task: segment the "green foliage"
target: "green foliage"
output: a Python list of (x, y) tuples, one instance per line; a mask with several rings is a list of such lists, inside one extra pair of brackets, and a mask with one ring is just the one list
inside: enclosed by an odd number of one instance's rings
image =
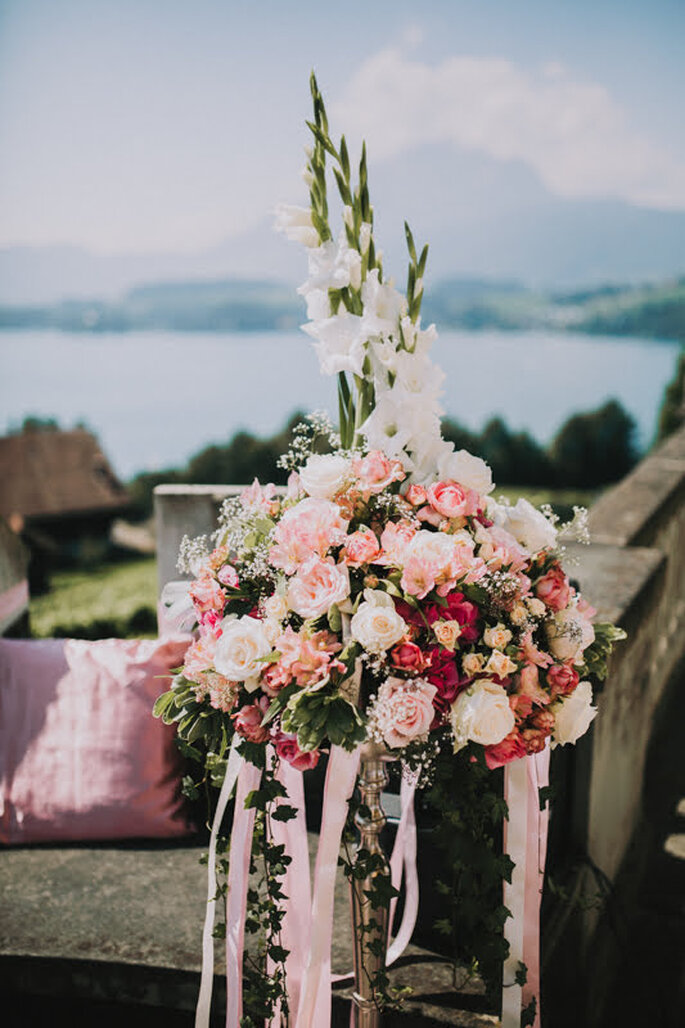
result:
[(503, 925), (509, 914), (502, 902), (502, 880), (509, 880), (513, 866), (509, 857), (502, 852), (502, 827), (507, 808), (502, 796), (502, 772), (490, 771), (482, 758), (482, 749), (472, 744), (457, 754), (452, 754), (449, 738), (445, 735), (436, 765), (433, 783), (426, 789), (422, 800), (428, 816), (434, 821), (432, 840), (442, 855), (443, 872), (435, 886), (441, 895), (444, 914), (436, 921), (435, 928), (447, 939), (455, 969), (469, 968), (483, 977), (489, 1002), (496, 1003), (501, 979), (501, 967), (509, 947), (503, 935)]
[(616, 400), (610, 400), (596, 411), (576, 414), (567, 421), (553, 440), (550, 451), (559, 484), (584, 488), (591, 488), (617, 481), (628, 473), (637, 461), (638, 457), (634, 441), (635, 422)]
[(661, 441), (682, 426), (685, 421), (685, 351), (680, 354), (674, 377), (666, 387), (663, 401), (660, 409), (657, 434), (657, 442)]

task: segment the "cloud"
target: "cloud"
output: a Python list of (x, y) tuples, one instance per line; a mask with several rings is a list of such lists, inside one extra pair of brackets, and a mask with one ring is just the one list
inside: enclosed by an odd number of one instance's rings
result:
[(392, 158), (415, 146), (448, 141), (503, 161), (522, 161), (534, 170), (551, 193), (568, 198), (613, 197), (636, 205), (661, 209), (685, 209), (685, 167), (664, 148), (640, 135), (629, 124), (625, 113), (601, 84), (573, 79), (563, 65), (552, 61), (534, 73), (504, 59), (457, 56), (433, 66), (409, 59), (399, 48), (387, 48), (368, 59), (352, 77), (344, 93), (331, 108), (336, 121), (352, 136), (366, 137), (373, 159)]

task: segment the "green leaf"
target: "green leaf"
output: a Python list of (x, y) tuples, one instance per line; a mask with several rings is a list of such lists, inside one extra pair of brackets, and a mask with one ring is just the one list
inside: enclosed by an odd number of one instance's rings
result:
[(284, 804), (280, 804), (270, 815), (273, 821), (286, 822), (293, 819), (297, 816), (297, 808)]

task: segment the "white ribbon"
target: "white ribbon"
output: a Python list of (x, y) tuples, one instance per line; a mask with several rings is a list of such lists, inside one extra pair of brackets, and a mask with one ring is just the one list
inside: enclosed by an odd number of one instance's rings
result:
[(230, 751), (224, 780), (219, 796), (211, 831), (208, 858), (208, 879), (207, 906), (202, 939), (202, 949), (203, 955), (200, 987), (195, 1019), (195, 1028), (209, 1028), (209, 1023), (214, 972), (214, 945), (213, 934), (215, 915), (217, 886), (216, 881), (216, 851), (218, 835), (225, 810), (243, 764), (243, 758), (236, 748), (241, 738), (235, 734)]

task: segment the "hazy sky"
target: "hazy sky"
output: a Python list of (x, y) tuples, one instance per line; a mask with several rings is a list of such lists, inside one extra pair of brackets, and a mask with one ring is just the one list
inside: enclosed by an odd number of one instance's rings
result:
[(101, 251), (191, 250), (208, 246), (261, 221), (277, 201), (304, 202), (305, 190), (299, 178), (309, 110), (308, 74), (315, 67), (336, 131), (367, 138), (371, 162), (400, 158), (409, 148), (442, 141), (529, 167), (552, 194), (569, 197), (608, 196), (659, 209), (685, 210), (685, 0), (422, 0), (350, 0), (343, 4), (292, 0), (0, 0), (0, 244), (76, 243)]

